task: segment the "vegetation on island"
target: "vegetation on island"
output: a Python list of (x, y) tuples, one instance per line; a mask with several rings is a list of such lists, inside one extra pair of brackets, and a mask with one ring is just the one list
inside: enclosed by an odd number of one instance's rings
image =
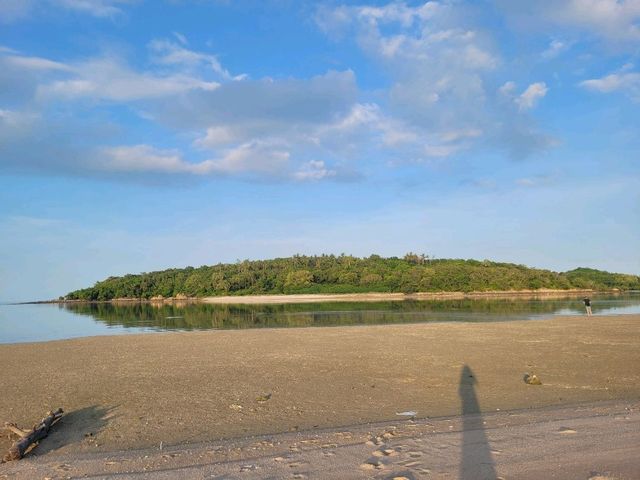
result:
[(581, 268), (561, 273), (514, 264), (484, 260), (436, 259), (410, 252), (402, 258), (394, 257), (386, 258), (376, 255), (362, 258), (346, 255), (296, 256), (269, 260), (241, 261), (231, 264), (219, 264), (212, 266), (190, 267), (114, 277), (98, 282), (92, 287), (74, 291), (61, 298), (67, 300), (101, 301), (122, 298), (140, 299), (234, 295), (390, 292), (455, 292), (553, 289), (640, 290), (640, 277)]

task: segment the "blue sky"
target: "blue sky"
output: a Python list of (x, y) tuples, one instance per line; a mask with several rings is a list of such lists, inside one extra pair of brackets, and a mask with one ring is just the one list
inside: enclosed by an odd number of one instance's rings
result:
[(174, 267), (303, 254), (334, 253), (400, 255), (412, 250), (439, 257), (493, 259), (564, 271), (581, 265), (640, 275), (640, 0), (362, 2), (271, 0), (4, 0), (0, 10), (0, 301), (52, 298), (109, 276)]

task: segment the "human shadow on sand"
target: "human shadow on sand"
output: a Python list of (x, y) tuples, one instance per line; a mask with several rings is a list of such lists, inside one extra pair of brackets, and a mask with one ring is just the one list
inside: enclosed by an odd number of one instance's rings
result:
[(69, 445), (76, 444), (87, 444), (95, 442), (95, 437), (106, 425), (110, 419), (114, 418), (112, 412), (115, 408), (107, 408), (96, 405), (66, 412), (51, 430), (48, 436), (39, 443), (28, 455), (38, 456), (43, 455)]
[(478, 383), (474, 373), (468, 365), (464, 365), (461, 372), (459, 387), (459, 394), (462, 406), (463, 424), (462, 453), (460, 472), (460, 480), (495, 480), (497, 476), (489, 443), (484, 430), (484, 424), (474, 386)]

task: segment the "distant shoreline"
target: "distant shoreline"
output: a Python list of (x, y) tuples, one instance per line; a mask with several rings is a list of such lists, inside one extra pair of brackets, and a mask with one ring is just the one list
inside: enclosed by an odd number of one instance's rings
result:
[(75, 300), (50, 300), (27, 302), (20, 302), (20, 304), (76, 304), (99, 303), (126, 304), (135, 303), (171, 304), (176, 303), (240, 304), (281, 304), (335, 302), (370, 302), (415, 300), (419, 301), (438, 300), (452, 300), (494, 298), (558, 298), (607, 293), (612, 294), (625, 293), (619, 289), (603, 290), (579, 289), (542, 289), (530, 290), (498, 291), (459, 292), (437, 292), (397, 293), (381, 292), (337, 294), (279, 294), (196, 297), (176, 297), (144, 299), (136, 298), (118, 298), (110, 300), (97, 301)]

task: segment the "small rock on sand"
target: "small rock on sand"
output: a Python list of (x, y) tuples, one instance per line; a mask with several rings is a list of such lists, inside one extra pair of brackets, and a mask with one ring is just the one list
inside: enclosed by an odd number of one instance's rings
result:
[(524, 382), (530, 385), (542, 385), (542, 383), (539, 379), (535, 374), (528, 374), (528, 373), (524, 375)]

